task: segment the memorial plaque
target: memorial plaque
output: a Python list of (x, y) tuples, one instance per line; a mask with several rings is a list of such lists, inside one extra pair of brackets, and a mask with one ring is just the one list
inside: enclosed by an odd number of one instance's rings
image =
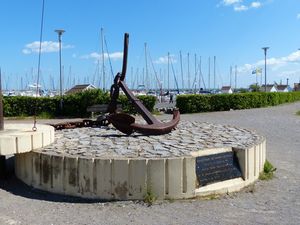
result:
[(198, 157), (196, 159), (196, 173), (199, 184), (202, 186), (213, 183), (231, 179), (235, 178), (242, 177), (237, 158), (233, 152), (227, 152), (223, 153), (211, 155)]

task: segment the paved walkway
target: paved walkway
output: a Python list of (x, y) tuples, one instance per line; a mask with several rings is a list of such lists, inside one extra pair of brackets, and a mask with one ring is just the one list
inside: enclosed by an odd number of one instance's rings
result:
[[(295, 112), (300, 110), (300, 103), (293, 103), (269, 108), (198, 114), (182, 115), (182, 119), (186, 120), (234, 125), (253, 130), (267, 138), (267, 158), (277, 167), (276, 178), (268, 182), (259, 182), (253, 187), (239, 193), (224, 196), (215, 200), (193, 200), (162, 202), (149, 207), (141, 203), (129, 202), (115, 202), (111, 203), (87, 202), (83, 200), (48, 194), (28, 188), (14, 178), (0, 184), (0, 224), (212, 224), (285, 224), (289, 225), (299, 224), (300, 218), (300, 116), (296, 116)], [(172, 116), (167, 115), (162, 117), (167, 118)]]

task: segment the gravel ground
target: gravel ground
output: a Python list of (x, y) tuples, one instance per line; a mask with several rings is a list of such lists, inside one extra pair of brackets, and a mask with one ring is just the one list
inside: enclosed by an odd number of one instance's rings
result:
[[(273, 180), (266, 182), (257, 182), (255, 186), (248, 188), (242, 192), (223, 196), (213, 200), (196, 199), (192, 200), (158, 202), (149, 207), (143, 203), (135, 202), (91, 202), (78, 199), (59, 196), (37, 191), (27, 187), (14, 178), (4, 181), (0, 185), (0, 224), (132, 224), (240, 224), (300, 224), (300, 117), (294, 114), (300, 110), (300, 103), (295, 103), (269, 108), (198, 114), (182, 115), (182, 119), (187, 120), (213, 123), (228, 124), (254, 130), (267, 138), (267, 157), (277, 168), (276, 176)], [(166, 118), (171, 116), (162, 116)]]

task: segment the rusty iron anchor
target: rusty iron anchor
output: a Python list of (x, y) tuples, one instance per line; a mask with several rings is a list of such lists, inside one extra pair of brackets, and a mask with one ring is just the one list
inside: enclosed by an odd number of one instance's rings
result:
[[(114, 79), (114, 83), (111, 87), (110, 92), (111, 100), (107, 110), (109, 114), (107, 117), (108, 121), (113, 124), (114, 127), (125, 134), (129, 135), (134, 132), (138, 132), (147, 135), (160, 135), (170, 133), (177, 125), (180, 119), (180, 114), (178, 109), (174, 109), (173, 114), (173, 119), (170, 121), (165, 123), (160, 121), (153, 116), (137, 97), (135, 97), (126, 84), (125, 79), (127, 67), (128, 48), (129, 40), (129, 34), (125, 32), (124, 39), (124, 46), (123, 61), (122, 72), (117, 74)], [(119, 95), (120, 87), (131, 102), (135, 108), (142, 116), (147, 123), (148, 124), (141, 124), (135, 123), (135, 118), (132, 116), (125, 113), (119, 113), (116, 111), (117, 107), (117, 100)]]

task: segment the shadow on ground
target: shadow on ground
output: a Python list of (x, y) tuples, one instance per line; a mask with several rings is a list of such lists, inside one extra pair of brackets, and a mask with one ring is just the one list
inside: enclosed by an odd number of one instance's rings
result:
[(17, 178), (14, 174), (10, 174), (10, 175), (0, 179), (0, 189), (4, 190), (17, 196), (21, 196), (22, 197), (31, 199), (47, 201), (52, 202), (75, 203), (104, 203), (109, 201), (96, 199), (97, 200), (89, 199), (83, 199), (78, 197), (67, 196), (56, 194), (54, 194), (36, 189), (29, 186), (24, 183)]

